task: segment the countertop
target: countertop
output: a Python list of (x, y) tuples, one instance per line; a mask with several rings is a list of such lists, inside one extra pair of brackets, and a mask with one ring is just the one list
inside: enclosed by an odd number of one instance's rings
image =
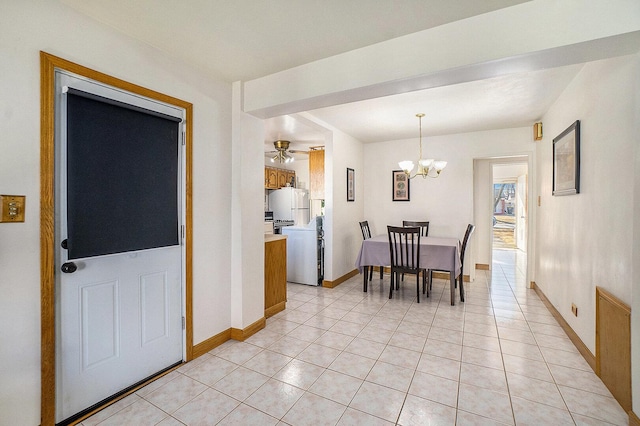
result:
[(265, 243), (270, 242), (286, 239), (287, 237), (286, 235), (278, 234), (265, 234), (264, 239)]

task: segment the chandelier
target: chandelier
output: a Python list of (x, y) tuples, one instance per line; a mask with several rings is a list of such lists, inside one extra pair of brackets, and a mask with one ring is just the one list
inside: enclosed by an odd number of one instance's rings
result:
[(435, 178), (439, 177), (441, 171), (446, 167), (447, 163), (446, 161), (430, 159), (422, 159), (422, 118), (426, 115), (423, 113), (419, 113), (415, 116), (419, 118), (420, 138), (420, 147), (418, 165), (417, 171), (412, 176), (411, 173), (414, 168), (414, 162), (408, 160), (399, 162), (399, 167), (402, 169), (409, 179), (411, 179), (417, 176)]

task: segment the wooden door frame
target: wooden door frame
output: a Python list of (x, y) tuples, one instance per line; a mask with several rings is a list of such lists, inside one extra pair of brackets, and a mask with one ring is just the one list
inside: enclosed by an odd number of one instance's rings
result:
[(186, 361), (193, 359), (192, 288), (192, 134), (193, 104), (125, 81), (40, 51), (41, 110), (40, 115), (41, 138), (40, 159), (40, 236), (41, 264), (40, 268), (41, 282), (41, 425), (55, 425), (56, 395), (56, 382), (55, 287), (55, 174), (55, 69), (64, 70), (118, 88), (182, 108), (186, 111), (185, 198), (186, 231), (185, 236), (185, 303)]

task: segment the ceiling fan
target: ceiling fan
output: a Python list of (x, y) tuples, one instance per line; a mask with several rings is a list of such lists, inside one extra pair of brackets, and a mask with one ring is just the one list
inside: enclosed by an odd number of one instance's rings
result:
[(278, 161), (281, 163), (289, 163), (295, 160), (289, 153), (302, 154), (308, 154), (308, 151), (294, 150), (289, 150), (290, 141), (284, 140), (277, 140), (273, 142), (276, 151), (268, 151), (267, 154), (275, 153), (275, 155), (270, 159), (272, 163)]

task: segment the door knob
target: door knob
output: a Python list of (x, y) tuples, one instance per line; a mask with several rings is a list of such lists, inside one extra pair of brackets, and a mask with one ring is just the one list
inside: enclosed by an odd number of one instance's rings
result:
[(64, 273), (72, 273), (76, 271), (77, 269), (77, 265), (73, 262), (65, 262), (61, 267), (61, 271)]

